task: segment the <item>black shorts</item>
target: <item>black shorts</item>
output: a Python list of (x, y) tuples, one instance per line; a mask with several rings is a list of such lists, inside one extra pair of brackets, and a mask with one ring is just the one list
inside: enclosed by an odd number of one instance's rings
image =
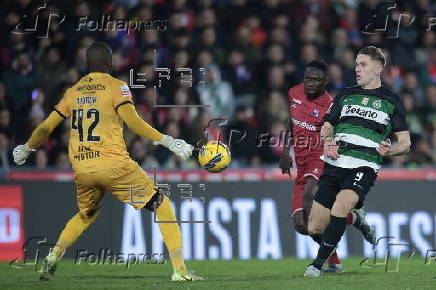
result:
[(358, 194), (359, 198), (356, 208), (361, 208), (366, 195), (374, 184), (378, 174), (371, 167), (348, 168), (341, 168), (325, 163), (323, 173), (320, 178), (317, 191), (315, 195), (314, 200), (329, 209), (331, 209), (336, 199), (336, 195), (342, 190), (346, 189), (350, 189), (354, 191)]

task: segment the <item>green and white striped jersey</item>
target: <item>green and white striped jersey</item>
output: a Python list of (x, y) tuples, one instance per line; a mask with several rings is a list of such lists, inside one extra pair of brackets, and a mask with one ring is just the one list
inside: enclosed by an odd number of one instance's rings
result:
[(331, 159), (325, 156), (321, 157), (324, 161), (332, 165), (343, 168), (356, 168), (364, 166), (371, 167), (376, 171), (381, 167), (382, 157), (376, 150), (380, 142), (388, 138), (393, 132), (408, 131), (404, 105), (399, 96), (384, 86), (374, 89), (365, 90), (359, 86), (355, 86), (340, 90), (334, 100), (332, 104), (329, 112), (325, 115), (324, 120), (332, 124), (334, 128), (335, 139), (338, 141), (340, 158), (336, 160)]

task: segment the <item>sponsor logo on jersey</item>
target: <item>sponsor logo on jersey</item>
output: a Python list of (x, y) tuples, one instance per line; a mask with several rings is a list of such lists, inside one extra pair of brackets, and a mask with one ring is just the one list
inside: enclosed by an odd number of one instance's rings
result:
[(301, 105), (302, 104), (301, 100), (300, 100), (293, 98), (293, 102), (294, 102)]
[(369, 100), (369, 98), (365, 97), (363, 97), (361, 103), (361, 104), (366, 105), (368, 104)]
[(316, 131), (316, 127), (313, 125), (303, 121), (297, 120), (293, 118), (292, 117), (292, 121), (294, 125), (310, 131)]
[(74, 155), (74, 161), (80, 161), (92, 159), (100, 157), (100, 151), (92, 151), (88, 152), (80, 153), (76, 155)]
[(351, 105), (347, 105), (346, 108), (345, 115), (358, 115), (362, 117), (367, 118), (377, 119), (378, 115), (376, 111), (362, 109), (361, 107), (355, 107)]
[(84, 152), (93, 151), (90, 146), (86, 147), (88, 146), (79, 146), (78, 148), (78, 152)]
[(376, 109), (382, 108), (381, 107), (381, 100), (375, 100), (374, 102), (373, 100), (372, 106)]
[(101, 90), (105, 90), (105, 85), (97, 84), (91, 84), (89, 85), (84, 85), (77, 87), (77, 91), (90, 91)]
[(76, 161), (80, 161), (92, 159), (100, 157), (100, 151), (96, 151), (92, 150), (90, 146), (79, 146), (77, 152), (79, 153), (76, 155), (74, 155), (74, 160)]
[(80, 97), (76, 99), (76, 101), (77, 105), (92, 104), (96, 104), (96, 97), (94, 96), (86, 96), (84, 97)]
[(127, 85), (123, 85), (119, 88), (121, 88), (121, 93), (123, 97), (130, 97), (131, 95), (131, 93), (128, 86)]
[(316, 109), (312, 111), (312, 116), (314, 117), (318, 117), (319, 115), (319, 110), (316, 110)]

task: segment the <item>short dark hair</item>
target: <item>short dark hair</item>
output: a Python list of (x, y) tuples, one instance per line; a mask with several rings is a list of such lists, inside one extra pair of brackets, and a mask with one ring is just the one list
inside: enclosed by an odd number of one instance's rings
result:
[(363, 54), (367, 55), (373, 60), (379, 61), (382, 64), (383, 68), (386, 64), (386, 59), (384, 54), (380, 48), (373, 46), (368, 46), (359, 50), (358, 54)]
[(328, 67), (326, 63), (324, 61), (320, 60), (314, 60), (312, 61), (306, 65), (306, 69), (307, 68), (311, 67), (320, 69), (322, 71), (327, 74), (328, 72)]
[(90, 62), (97, 63), (103, 63), (112, 57), (112, 51), (110, 47), (106, 44), (102, 42), (93, 42), (87, 50), (87, 59), (89, 64)]

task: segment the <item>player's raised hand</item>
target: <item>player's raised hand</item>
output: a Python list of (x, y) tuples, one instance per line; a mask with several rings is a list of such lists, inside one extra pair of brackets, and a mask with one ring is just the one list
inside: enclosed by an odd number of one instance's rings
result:
[(157, 143), (166, 147), (177, 155), (184, 160), (188, 159), (192, 154), (194, 147), (183, 140), (181, 139), (174, 139), (173, 137), (166, 135), (165, 134), (161, 141)]
[(29, 147), (26, 142), (26, 144), (22, 145), (19, 145), (15, 147), (12, 154), (13, 154), (14, 161), (17, 165), (21, 165), (25, 163), (27, 158), (32, 151), (36, 151), (36, 150)]
[(283, 153), (281, 157), (279, 167), (281, 170), (282, 174), (287, 174), (291, 177), (290, 167), (291, 169), (293, 162), (293, 160), (289, 153)]
[(335, 138), (327, 138), (324, 143), (324, 155), (334, 160), (338, 159), (340, 157), (338, 151), (339, 146), (334, 139)]
[(391, 141), (390, 139), (386, 139), (380, 143), (380, 146), (376, 148), (377, 152), (381, 155), (384, 156), (388, 155), (389, 152), (391, 148)]

